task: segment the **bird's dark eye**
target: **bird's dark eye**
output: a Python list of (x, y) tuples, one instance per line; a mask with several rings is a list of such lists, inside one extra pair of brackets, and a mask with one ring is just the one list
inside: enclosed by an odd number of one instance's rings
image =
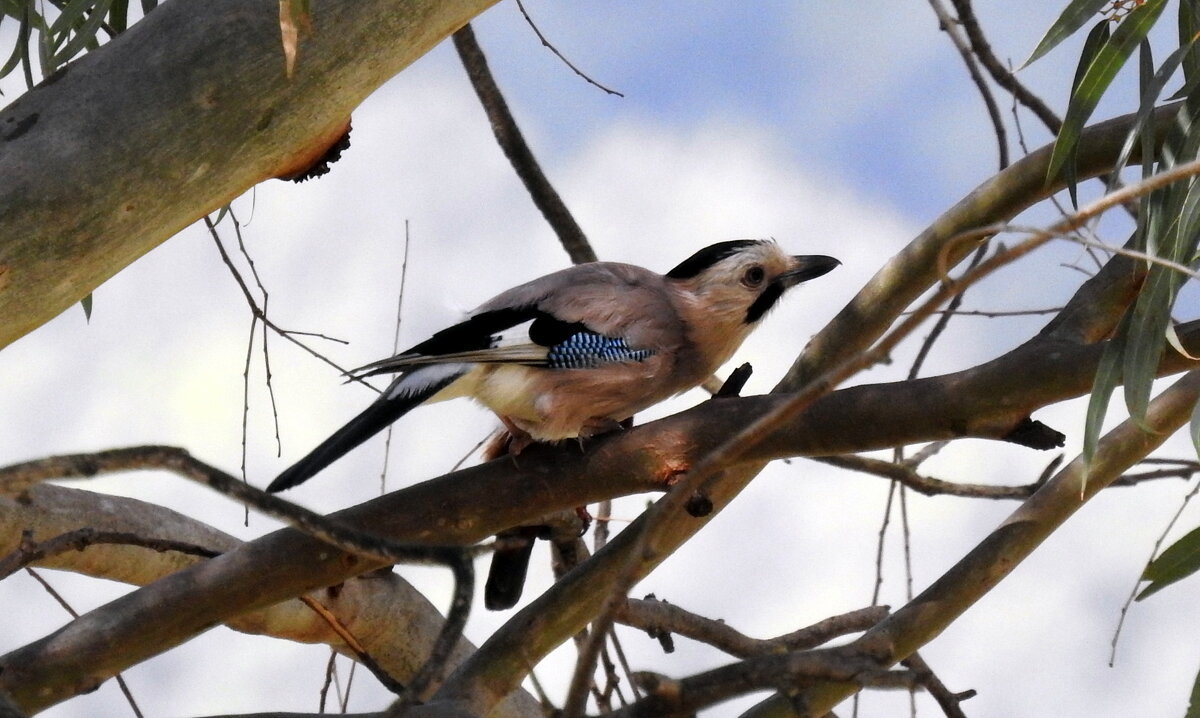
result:
[(765, 270), (760, 265), (753, 265), (746, 270), (741, 281), (746, 287), (754, 288), (761, 285), (765, 278)]

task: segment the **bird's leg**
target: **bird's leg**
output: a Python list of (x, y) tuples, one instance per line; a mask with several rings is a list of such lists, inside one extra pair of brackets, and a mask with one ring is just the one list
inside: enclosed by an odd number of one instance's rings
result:
[(531, 435), (526, 431), (520, 428), (507, 416), (498, 415), (498, 417), (503, 424), (510, 437), (507, 445), (509, 454), (513, 456), (517, 456), (534, 441)]
[(587, 420), (580, 429), (579, 438), (584, 439), (592, 438), (599, 435), (609, 433), (627, 428), (631, 425), (631, 419), (628, 419), (623, 422), (607, 417), (592, 417)]

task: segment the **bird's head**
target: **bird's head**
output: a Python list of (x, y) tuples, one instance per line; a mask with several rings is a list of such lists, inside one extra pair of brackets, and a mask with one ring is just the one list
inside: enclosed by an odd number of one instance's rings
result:
[(732, 240), (711, 245), (700, 250), (665, 275), (691, 297), (694, 308), (704, 313), (710, 322), (716, 321), (731, 327), (741, 323), (747, 332), (771, 309), (787, 290), (805, 281), (824, 275), (840, 264), (839, 260), (823, 255), (787, 255), (773, 240)]

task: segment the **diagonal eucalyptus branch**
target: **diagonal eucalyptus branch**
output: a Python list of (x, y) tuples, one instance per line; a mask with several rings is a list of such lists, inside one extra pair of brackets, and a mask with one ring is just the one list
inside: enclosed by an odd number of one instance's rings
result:
[[(1062, 188), (1060, 184), (1047, 185), (1045, 178), (1052, 146), (1047, 145), (1025, 156), (979, 186), (942, 215), (883, 266), (850, 303), (810, 341), (801, 357), (795, 362), (778, 388), (794, 391), (838, 363), (867, 349), (881, 337), (901, 313), (930, 287), (943, 278), (946, 269), (957, 264), (976, 248), (974, 242), (954, 241), (957, 237), (981, 227), (1004, 222)], [(1082, 132), (1078, 162), (1078, 180), (1110, 171), (1136, 116), (1130, 114), (1089, 127)], [(1155, 110), (1154, 123), (1156, 142), (1160, 142), (1173, 121), (1180, 104), (1173, 103)]]
[[(1104, 436), (1090, 466), (1079, 456), (1004, 521), (975, 548), (921, 594), (854, 642), (865, 650), (876, 647), (888, 650), (892, 661), (902, 660), (942, 632), (945, 628), (1008, 575), (1048, 537), (1091, 498), (1159, 446), (1187, 422), (1200, 396), (1200, 368), (1187, 373), (1152, 401), (1143, 422), (1127, 420)], [(846, 682), (830, 682), (802, 692), (800, 704), (808, 708), (803, 715), (820, 716), (857, 689)], [(798, 714), (793, 708), (797, 701), (773, 697), (745, 714), (749, 718), (789, 718)]]
[[(954, 280), (946, 279), (917, 310), (908, 315), (873, 347), (836, 365), (788, 397), (787, 401), (726, 438), (700, 458), (660, 501), (656, 502), (639, 521), (626, 557), (626, 565), (619, 572), (599, 610), (593, 629), (598, 634), (607, 631), (615, 612), (634, 583), (645, 575), (644, 571), (676, 548), (668, 527), (697, 492), (705, 495), (707, 486), (722, 480), (722, 471), (740, 461), (753, 447), (846, 379), (886, 357), (895, 346), (941, 306), (993, 271), (1024, 256), (1048, 242), (1127, 200), (1200, 173), (1199, 160), (1180, 165), (1113, 192), (1055, 223), (1050, 229), (1038, 231), (1020, 243), (974, 265), (962, 276)], [(577, 664), (563, 715), (572, 718), (581, 714), (585, 698), (584, 681), (591, 670), (599, 644), (594, 634)], [(990, 226), (952, 237), (943, 251), (953, 251), (954, 247), (994, 233)]]

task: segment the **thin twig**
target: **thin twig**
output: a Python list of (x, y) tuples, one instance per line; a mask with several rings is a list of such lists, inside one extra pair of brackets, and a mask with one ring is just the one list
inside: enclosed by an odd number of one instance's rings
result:
[[(243, 372), (243, 399), (241, 433), (240, 464), (241, 477), (244, 483), (249, 483), (247, 470), (248, 444), (247, 440), (248, 434), (250, 371), (252, 362), (254, 341), (258, 324), (258, 318), (257, 314), (252, 314)], [(248, 505), (243, 505), (243, 525), (248, 527), (250, 510)]]
[[(383, 686), (395, 693), (400, 694), (405, 690), (404, 686), (376, 662), (361, 643), (338, 619), (330, 610), (311, 596), (305, 595), (297, 598), (315, 613), (339, 636), (350, 651), (354, 654), (357, 661), (367, 667)], [(344, 697), (339, 686), (338, 695)]]
[[(1032, 483), (1012, 486), (954, 482), (919, 474), (912, 466), (858, 455), (841, 455), (826, 457), (813, 457), (812, 460), (845, 469), (882, 477), (896, 481), (908, 488), (927, 496), (948, 496), (997, 500), (1023, 500), (1032, 495), (1048, 477), (1045, 473), (1039, 480)], [(1168, 469), (1125, 474), (1111, 483), (1115, 487), (1129, 487), (1153, 480), (1172, 478), (1189, 479), (1200, 471), (1200, 467), (1185, 464)], [(1057, 467), (1055, 462), (1050, 468)]]
[(900, 485), (895, 480), (889, 483), (882, 520), (877, 534), (875, 564), (875, 574), (870, 604), (873, 606), (878, 605), (883, 581), (883, 556), (885, 547), (887, 530), (890, 522), (895, 495)]
[(531, 667), (528, 672), (528, 677), (536, 695), (542, 712), (543, 718), (555, 718), (558, 712), (553, 702), (549, 697), (541, 681), (537, 676), (535, 670)]
[[(945, 309), (940, 312), (937, 320), (920, 347), (911, 367), (907, 378), (911, 380), (917, 377), (934, 344), (941, 336), (947, 327), (950, 321), (956, 314), (965, 296), (963, 291), (951, 298)], [(968, 271), (975, 268), (982, 260), (986, 254), (988, 245), (986, 243), (980, 245), (973, 255), (968, 266)]]
[(340, 365), (296, 338), (299, 335), (331, 339), (323, 335), (282, 329), (267, 317), (255, 301), (252, 294), (243, 279), (237, 271), (223, 245), (212, 221), (206, 215), (203, 220), (214, 240), (223, 262), (230, 270), (252, 312), (268, 327), (278, 335), (290, 341), (314, 357), (332, 367), (350, 381), (366, 387), (378, 394), (382, 391), (363, 378), (351, 374), (351, 370)]
[(628, 599), (615, 616), (618, 622), (645, 631), (654, 638), (666, 633), (675, 634), (709, 645), (737, 658), (815, 648), (835, 638), (866, 630), (884, 618), (890, 610), (885, 606), (872, 606), (825, 619), (817, 623), (774, 638), (760, 639), (747, 636), (724, 622), (693, 613), (675, 604), (649, 597), (645, 599)]
[[(935, 310), (933, 314), (952, 314), (958, 316), (967, 316), (993, 318), (1055, 314), (1061, 311), (1063, 306), (1040, 309), (1014, 310), (975, 310), (949, 309)], [(905, 311), (900, 314), (905, 316), (911, 312)]]
[(911, 601), (913, 596), (913, 580), (911, 538), (911, 528), (909, 520), (907, 502), (907, 489), (902, 485), (899, 489), (900, 509), (903, 543), (902, 545), (905, 571), (905, 591), (906, 600)]
[[(36, 571), (29, 567), (25, 567), (26, 573), (36, 580), (61, 607), (73, 618), (78, 619), (79, 615), (59, 593)], [(136, 718), (143, 718), (143, 714), (136, 702), (122, 674), (118, 673), (114, 676), (120, 689)]]
[(916, 469), (923, 463), (937, 454), (944, 448), (951, 443), (947, 440), (941, 440), (928, 443), (918, 451), (906, 459), (901, 463), (908, 468)]
[(358, 662), (351, 661), (346, 682), (345, 689), (339, 691), (340, 695), (339, 706), (342, 714), (347, 713), (349, 701), (358, 663)]
[(589, 83), (608, 94), (620, 97), (624, 97), (623, 93), (604, 86), (580, 70), (557, 50), (555, 46), (551, 44), (541, 32), (526, 10), (521, 0), (517, 0), (517, 5), (526, 22), (535, 33), (542, 44), (546, 47), (575, 73)]
[[(402, 318), (402, 312), (405, 289), (410, 241), (409, 222), (406, 218), (405, 223), (403, 257), (400, 274), (400, 282), (398, 290), (396, 317), (392, 349), (392, 356), (399, 354), (399, 342)], [(386, 493), (386, 481), (389, 462), (391, 442), (395, 424), (391, 423), (387, 427), (385, 434), (383, 457), (383, 464), (379, 480), (380, 494)]]
[(171, 551), (210, 558), (220, 555), (219, 551), (183, 541), (145, 537), (129, 532), (102, 531), (87, 527), (57, 535), (35, 543), (30, 530), (25, 531), (17, 548), (0, 559), (0, 580), (33, 563), (40, 562), (69, 551), (82, 551), (91, 545), (122, 545), (146, 548), (159, 552)]
[[(277, 445), (277, 457), (282, 455), (281, 435), (280, 431), (278, 409), (273, 383), (273, 377), (271, 369), (267, 328), (265, 322), (262, 330), (264, 374), (264, 381), (267, 389), (272, 411), (274, 434)], [(228, 214), (233, 225), (239, 249), (249, 268), (262, 297), (262, 314), (265, 318), (268, 314), (269, 294), (257, 271), (254, 261), (246, 247), (240, 223), (231, 205), (228, 208)]]
[(456, 471), (490, 439), (491, 433), (480, 440), (453, 465), (448, 473)]
[[(636, 682), (632, 679), (633, 673), (619, 637), (614, 629), (610, 634), (611, 642), (615, 653), (630, 686), (634, 700), (638, 700), (642, 697), (640, 689)], [(623, 705), (625, 702), (623, 694), (621, 694)]]
[(425, 699), (427, 691), (441, 683), (454, 649), (462, 638), (462, 632), (468, 618), (474, 593), (474, 567), (469, 555), (464, 551), (458, 554), (457, 559), (446, 563), (453, 573), (455, 588), (451, 604), (445, 623), (440, 631), (428, 658), (412, 678), (398, 701), (387, 711), (386, 715), (398, 717), (409, 707)]
[(989, 73), (996, 83), (1010, 93), (1015, 99), (1034, 113), (1053, 134), (1057, 134), (1063, 122), (1040, 98), (1025, 87), (999, 60), (993, 52), (979, 24), (969, 0), (950, 0), (956, 11), (959, 21), (971, 44), (974, 55)]
[(969, 74), (983, 100), (997, 140), (999, 170), (1005, 169), (1009, 164), (1007, 134), (998, 106), (986, 81), (980, 71), (974, 54), (966, 39), (959, 34), (958, 21), (945, 9), (940, 0), (928, 0), (939, 22), (940, 29), (945, 32), (961, 56)]
[(319, 692), (319, 700), (318, 713), (324, 714), (326, 710), (326, 705), (329, 688), (333, 685), (335, 676), (337, 652), (331, 649), (329, 660), (327, 661), (323, 684)]
[(90, 478), (103, 473), (134, 470), (167, 470), (207, 486), (236, 500), (248, 503), (263, 513), (283, 521), (303, 532), (344, 551), (387, 564), (404, 563), (425, 563), (435, 565), (450, 565), (460, 560), (462, 553), (478, 554), (491, 549), (486, 547), (439, 546), (396, 542), (361, 530), (313, 512), (242, 482), (235, 477), (193, 457), (178, 447), (158, 446), (141, 446), (109, 450), (88, 454), (63, 455), (44, 458), (0, 468), (0, 487), (32, 485), (41, 481), (57, 478)]
[(630, 587), (626, 585), (612, 591), (602, 610), (592, 621), (591, 629), (580, 643), (577, 653), (576, 663), (569, 686), (567, 696), (560, 714), (562, 718), (579, 718), (584, 715), (587, 694), (592, 683), (592, 676), (607, 634), (611, 629), (617, 607), (617, 596), (624, 597)]
[(915, 672), (922, 685), (936, 701), (947, 718), (967, 718), (960, 706), (961, 701), (966, 700), (977, 695), (973, 689), (959, 693), (954, 693), (947, 688), (918, 653), (913, 653), (900, 663)]
[[(1158, 556), (1163, 544), (1170, 532), (1181, 516), (1188, 504), (1200, 491), (1200, 481), (1183, 497), (1175, 513), (1167, 523), (1154, 543), (1149, 557), (1146, 562), (1147, 567)], [(1109, 667), (1114, 667), (1117, 648), (1123, 625), (1129, 609), (1136, 598), (1142, 579), (1140, 573), (1132, 586), (1130, 593), (1120, 609), (1119, 618), (1110, 643)]]

